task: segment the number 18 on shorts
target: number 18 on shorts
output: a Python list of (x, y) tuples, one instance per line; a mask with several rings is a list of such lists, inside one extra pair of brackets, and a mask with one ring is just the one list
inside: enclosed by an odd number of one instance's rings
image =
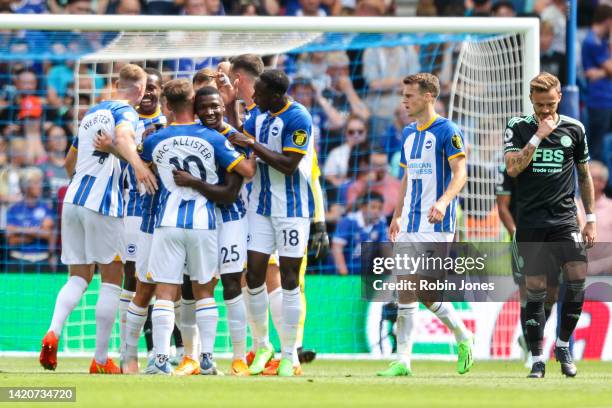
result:
[(275, 217), (263, 216), (253, 212), (249, 212), (248, 217), (249, 229), (248, 250), (269, 254), (277, 250), (279, 257), (283, 257), (302, 258), (305, 253), (309, 236), (310, 222), (309, 218), (293, 217)]

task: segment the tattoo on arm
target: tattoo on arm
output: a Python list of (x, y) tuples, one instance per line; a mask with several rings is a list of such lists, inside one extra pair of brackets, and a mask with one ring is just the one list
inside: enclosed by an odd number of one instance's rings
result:
[(584, 208), (586, 213), (589, 214), (594, 213), (594, 188), (588, 165), (588, 163), (579, 163), (577, 165), (578, 181), (580, 193)]
[(527, 168), (527, 167), (531, 161), (536, 149), (536, 147), (529, 142), (523, 149), (517, 152), (511, 152), (506, 154), (505, 158), (508, 175), (515, 177)]

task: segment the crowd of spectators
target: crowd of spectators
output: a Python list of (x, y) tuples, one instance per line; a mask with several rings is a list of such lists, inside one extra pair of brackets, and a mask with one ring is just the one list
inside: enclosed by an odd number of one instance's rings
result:
[[(353, 256), (359, 243), (366, 240), (384, 239), (386, 235), (381, 219), (390, 216), (397, 201), (402, 173), (399, 164), (402, 128), (412, 121), (400, 102), (401, 78), (424, 69), (432, 70), (442, 79), (442, 95), (436, 108), (439, 114), (446, 115), (452, 70), (447, 61), (427, 61), (428, 46), (402, 46), (356, 50), (280, 55), (275, 62), (293, 76), (290, 96), (307, 107), (313, 117), (315, 142), (327, 201), (326, 215), (335, 248), (325, 270), (348, 274), (355, 272)], [(75, 120), (84, 114), (87, 105), (108, 96), (108, 66), (80, 64), (76, 80), (74, 55), (84, 51), (100, 49), (115, 37), (116, 33), (44, 33), (33, 31), (0, 31), (0, 48), (14, 56), (11, 60), (0, 60), (0, 232), (3, 270), (7, 260), (21, 263), (21, 270), (54, 263), (57, 256), (58, 200), (69, 181), (63, 167), (64, 157), (74, 133)], [(35, 13), (150, 15), (265, 15), (306, 16), (392, 16), (398, 14), (400, 0), (48, 0), (0, 0), (0, 13)], [(592, 155), (612, 169), (612, 135), (612, 103), (612, 0), (580, 0), (579, 5), (579, 81), (583, 109), (580, 117), (587, 126)], [(463, 16), (486, 17), (538, 16), (541, 21), (540, 52), (542, 69), (557, 75), (565, 83), (566, 76), (565, 44), (566, 4), (565, 0), (419, 0), (413, 13), (419, 16)], [(182, 60), (167, 63), (168, 71), (190, 71), (210, 65), (214, 71), (219, 60), (208, 58), (202, 61)], [(78, 96), (82, 109), (74, 110), (74, 99)]]

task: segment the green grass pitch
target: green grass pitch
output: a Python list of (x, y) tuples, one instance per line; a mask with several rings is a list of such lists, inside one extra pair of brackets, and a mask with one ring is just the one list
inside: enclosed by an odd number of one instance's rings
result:
[[(523, 407), (546, 408), (612, 407), (612, 362), (578, 362), (579, 373), (577, 378), (565, 378), (560, 374), (559, 365), (552, 361), (547, 364), (547, 377), (542, 380), (532, 380), (525, 378), (527, 371), (519, 361), (497, 361), (477, 362), (471, 372), (463, 376), (458, 375), (452, 362), (417, 361), (413, 363), (414, 376), (388, 379), (377, 378), (372, 374), (385, 366), (386, 362), (355, 360), (322, 360), (304, 366), (304, 376), (286, 379), (267, 377), (187, 377), (133, 376), (107, 376), (86, 374), (90, 360), (81, 358), (60, 358), (57, 372), (44, 372), (36, 358), (14, 358), (0, 357), (0, 387), (76, 386), (77, 403), (38, 403), (0, 404), (0, 408), (4, 406), (25, 407), (128, 407), (294, 407), (311, 406), (319, 408), (330, 406), (369, 407)], [(229, 361), (225, 360), (217, 363), (223, 371), (229, 369)]]

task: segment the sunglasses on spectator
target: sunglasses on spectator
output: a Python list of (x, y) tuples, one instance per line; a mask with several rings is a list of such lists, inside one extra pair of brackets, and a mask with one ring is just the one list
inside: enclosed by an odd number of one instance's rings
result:
[(365, 133), (365, 129), (348, 129), (347, 132), (348, 135), (360, 135)]

